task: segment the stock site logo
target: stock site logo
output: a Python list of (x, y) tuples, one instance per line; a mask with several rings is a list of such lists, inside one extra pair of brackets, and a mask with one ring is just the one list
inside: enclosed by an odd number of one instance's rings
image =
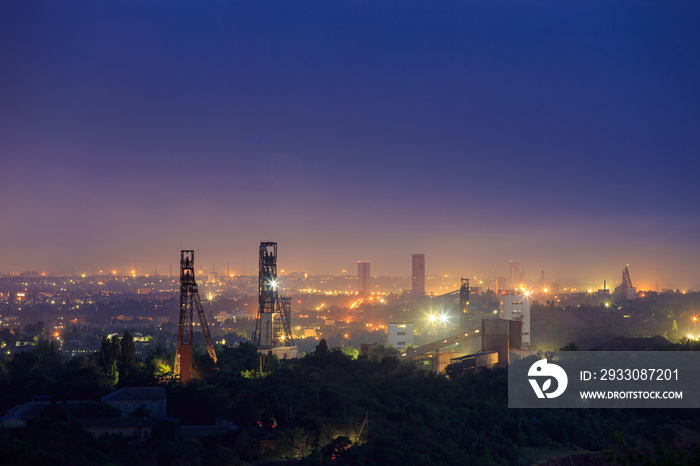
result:
[[(561, 395), (566, 389), (568, 382), (568, 378), (566, 372), (559, 366), (552, 363), (548, 363), (545, 358), (534, 363), (530, 368), (528, 372), (528, 377), (536, 377), (528, 379), (538, 398), (555, 398)], [(550, 393), (548, 391), (551, 387), (553, 377), (557, 382), (556, 390)], [(537, 378), (544, 379), (541, 386)]]

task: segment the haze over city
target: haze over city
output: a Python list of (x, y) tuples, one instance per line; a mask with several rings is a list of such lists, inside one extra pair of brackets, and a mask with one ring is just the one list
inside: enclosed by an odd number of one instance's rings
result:
[(0, 9), (3, 82), (0, 90), (0, 241), (3, 245), (0, 271), (91, 272), (93, 268), (148, 273), (176, 268), (180, 249), (196, 249), (199, 266), (253, 275), (257, 273), (257, 246), (261, 240), (278, 241), (280, 268), (313, 274), (355, 274), (357, 260), (371, 260), (373, 275), (409, 276), (411, 253), (425, 253), (427, 275), (507, 276), (509, 260), (518, 259), (533, 280), (543, 268), (549, 279), (619, 282), (621, 269), (628, 263), (637, 288), (700, 288), (699, 200), (700, 46), (696, 4), (656, 2), (442, 2), (439, 7), (425, 2), (336, 3), (240, 2), (178, 2), (5, 2)]
[(700, 234), (700, 1), (412, 0), (4, 0), (0, 10), (0, 462), (19, 466), (40, 464), (187, 465), (505, 465), (700, 464)]

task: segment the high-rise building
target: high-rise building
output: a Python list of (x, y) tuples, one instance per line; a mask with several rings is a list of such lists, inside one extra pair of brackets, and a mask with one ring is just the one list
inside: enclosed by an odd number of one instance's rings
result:
[(358, 261), (358, 290), (359, 294), (363, 294), (367, 295), (370, 291), (370, 261)]
[(412, 294), (418, 296), (425, 295), (425, 254), (412, 254)]
[(512, 288), (517, 288), (521, 281), (523, 277), (521, 273), (519, 259), (514, 261), (510, 261), (510, 282), (509, 286)]

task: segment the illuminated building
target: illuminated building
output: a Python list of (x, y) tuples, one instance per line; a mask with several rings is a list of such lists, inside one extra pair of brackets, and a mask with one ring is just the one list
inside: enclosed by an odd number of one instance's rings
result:
[(414, 342), (413, 337), (413, 331), (414, 323), (389, 323), (388, 327), (387, 344), (396, 348), (399, 350), (403, 350), (406, 346), (413, 345)]
[(370, 261), (358, 261), (358, 290), (359, 294), (369, 294), (370, 290)]
[(412, 294), (419, 296), (425, 295), (425, 254), (412, 254)]
[(526, 347), (530, 345), (530, 298), (527, 292), (525, 294), (517, 295), (509, 294), (500, 296), (500, 318), (502, 319), (522, 322), (522, 346)]

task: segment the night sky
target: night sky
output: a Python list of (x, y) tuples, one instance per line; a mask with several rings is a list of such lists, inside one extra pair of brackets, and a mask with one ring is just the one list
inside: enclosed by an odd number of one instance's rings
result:
[(371, 260), (373, 275), (409, 276), (411, 253), (425, 253), (427, 275), (508, 276), (508, 260), (519, 259), (528, 279), (545, 270), (548, 280), (619, 281), (626, 263), (637, 286), (700, 287), (700, 3), (693, 1), (325, 1), (49, 1), (5, 0), (0, 7), (0, 271), (92, 272), (92, 268), (167, 272), (169, 263), (176, 269), (180, 249), (195, 249), (200, 268), (257, 274), (257, 246), (262, 239), (279, 242), (279, 268), (310, 273), (356, 273), (356, 260)]

